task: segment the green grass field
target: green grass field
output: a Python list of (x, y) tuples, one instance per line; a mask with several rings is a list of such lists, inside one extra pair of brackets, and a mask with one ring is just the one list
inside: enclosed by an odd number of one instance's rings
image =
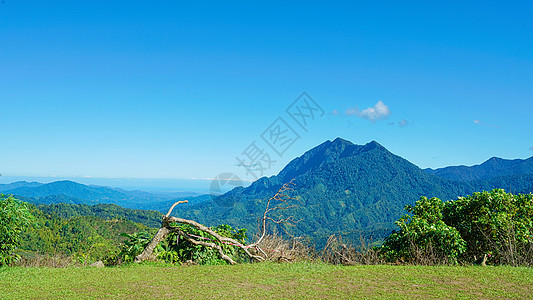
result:
[(533, 299), (533, 268), (499, 267), (456, 267), (386, 266), (337, 266), (318, 263), (305, 263), (283, 264), (266, 263), (262, 264), (244, 264), (240, 265), (173, 267), (161, 264), (148, 264), (99, 269), (87, 267), (58, 269), (44, 268), (0, 268), (0, 298), (5, 299), (29, 298), (34, 299), (76, 298), (132, 298), (136, 299), (157, 298), (268, 298), (482, 298)]

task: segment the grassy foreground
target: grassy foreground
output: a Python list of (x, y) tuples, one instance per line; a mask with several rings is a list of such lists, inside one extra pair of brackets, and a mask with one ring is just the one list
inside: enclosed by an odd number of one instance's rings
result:
[(149, 264), (99, 269), (87, 267), (58, 269), (44, 268), (0, 268), (0, 298), (5, 299), (31, 298), (35, 299), (70, 298), (131, 298), (138, 299), (170, 297), (177, 298), (315, 298), (352, 298), (356, 297), (369, 298), (518, 298), (526, 299), (533, 297), (533, 268), (499, 267), (456, 267), (386, 266), (337, 266), (318, 263), (305, 263), (283, 264), (267, 263), (263, 264), (246, 264), (234, 266), (209, 266), (171, 267), (161, 264)]

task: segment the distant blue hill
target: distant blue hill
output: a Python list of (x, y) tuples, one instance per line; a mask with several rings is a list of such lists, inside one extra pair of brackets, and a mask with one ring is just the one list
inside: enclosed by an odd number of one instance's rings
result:
[[(143, 209), (152, 209), (164, 211), (170, 207), (174, 202), (184, 197), (175, 197), (176, 193), (166, 195), (160, 194), (153, 194), (142, 191), (128, 191), (121, 189), (102, 186), (90, 186), (67, 180), (63, 180), (44, 184), (35, 182), (25, 182), (21, 181), (8, 184), (4, 184), (0, 185), (0, 192), (6, 194), (12, 194), (18, 196), (31, 203), (38, 204), (55, 204), (60, 203), (93, 205), (98, 203), (107, 204), (115, 204), (126, 208)], [(186, 198), (192, 203), (201, 202), (211, 197), (208, 196), (191, 196)]]
[(125, 194), (110, 188), (104, 187), (91, 187), (71, 181), (65, 180), (63, 181), (58, 181), (36, 186), (24, 186), (4, 191), (6, 193), (25, 196), (26, 197), (43, 197), (55, 195), (61, 195), (100, 202), (105, 202), (125, 200), (129, 197)]
[(43, 185), (42, 183), (34, 182), (20, 181), (16, 181), (18, 182), (15, 182), (7, 184), (0, 184), (0, 192), (2, 192), (14, 189), (25, 187), (37, 187)]
[(458, 181), (486, 180), (505, 176), (529, 174), (533, 174), (533, 156), (527, 159), (515, 159), (511, 160), (494, 157), (491, 158), (479, 165), (469, 166), (452, 166), (436, 169), (424, 169), (425, 172), (445, 178)]

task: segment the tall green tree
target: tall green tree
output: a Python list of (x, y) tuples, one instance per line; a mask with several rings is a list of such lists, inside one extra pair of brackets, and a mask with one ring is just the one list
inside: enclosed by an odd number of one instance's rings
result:
[(20, 243), (21, 231), (32, 223), (33, 217), (29, 211), (27, 203), (21, 201), (11, 196), (6, 196), (0, 193), (0, 266), (7, 265), (20, 258), (12, 252)]

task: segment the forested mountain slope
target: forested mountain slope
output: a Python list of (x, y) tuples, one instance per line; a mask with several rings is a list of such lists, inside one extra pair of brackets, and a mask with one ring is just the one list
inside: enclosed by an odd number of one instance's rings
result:
[[(231, 226), (246, 227), (253, 231), (257, 228), (257, 221), (265, 207), (267, 199), (274, 195), (280, 186), (294, 179), (295, 187), (292, 195), (300, 200), (299, 207), (282, 213), (303, 220), (295, 226), (286, 228), (293, 234), (306, 236), (319, 243), (332, 233), (342, 234), (350, 239), (358, 240), (360, 236), (371, 236), (376, 240), (387, 236), (394, 227), (394, 221), (404, 213), (403, 207), (407, 204), (412, 204), (421, 196), (438, 197), (444, 200), (449, 200), (481, 190), (506, 186), (508, 178), (494, 178), (488, 181), (457, 182), (427, 173), (408, 161), (390, 152), (374, 140), (366, 145), (355, 145), (348, 141), (338, 138), (333, 141), (328, 141), (308, 151), (288, 164), (278, 175), (267, 178), (262, 178), (246, 188), (239, 187), (211, 201), (176, 210), (177, 214), (211, 225), (228, 222)], [(514, 189), (523, 192), (531, 191), (531, 177), (521, 175), (512, 179)]]

